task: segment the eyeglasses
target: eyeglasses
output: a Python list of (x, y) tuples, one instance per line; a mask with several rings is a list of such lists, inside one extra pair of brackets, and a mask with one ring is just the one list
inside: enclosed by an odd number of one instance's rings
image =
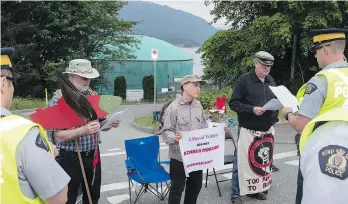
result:
[(14, 78), (12, 77), (7, 76), (3, 75), (0, 76), (2, 77), (6, 77), (7, 80), (11, 81), (13, 85), (16, 85), (16, 82)]
[(332, 44), (326, 44), (322, 45), (317, 46), (319, 47), (314, 48), (312, 52), (314, 52), (314, 53), (318, 50), (324, 47), (325, 46), (329, 46)]

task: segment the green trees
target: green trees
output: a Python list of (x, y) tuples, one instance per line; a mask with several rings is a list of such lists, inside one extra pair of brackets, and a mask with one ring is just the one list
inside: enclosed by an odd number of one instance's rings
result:
[[(137, 42), (135, 39), (126, 35), (137, 22), (122, 20), (117, 18), (118, 11), (127, 3), (123, 1), (106, 1), (102, 2), (82, 1), (72, 1), (68, 2), (60, 1), (39, 2), (41, 1), (30, 2), (26, 1), (16, 2), (6, 1), (8, 2), (1, 2), (1, 37), (2, 47), (15, 47), (17, 51), (13, 59), (15, 67), (23, 76), (19, 82), (16, 93), (25, 96), (29, 94), (39, 97), (43, 95), (44, 92), (42, 88), (48, 88), (50, 91), (55, 85), (55, 71), (60, 71), (65, 69), (68, 65), (68, 61), (74, 58), (84, 58), (91, 59), (97, 54), (102, 52), (111, 58), (122, 60), (134, 58), (130, 50), (130, 46), (136, 46)], [(117, 52), (113, 52), (109, 47), (104, 45), (111, 45), (117, 48)], [(40, 86), (42, 87), (34, 92), (30, 87), (34, 88)], [(95, 65), (99, 70), (100, 66)]]
[[(214, 8), (211, 12), (215, 17), (214, 22), (222, 18), (226, 18), (226, 23), (231, 26), (231, 30), (223, 30), (218, 32), (203, 44), (199, 51), (203, 56), (203, 62), (205, 66), (204, 74), (204, 78), (209, 79), (221, 86), (232, 85), (241, 73), (253, 68), (252, 55), (261, 49), (268, 52), (275, 56), (276, 61), (271, 73), (278, 83), (284, 84), (293, 90), (297, 90), (300, 84), (304, 83), (318, 70), (316, 60), (313, 54), (308, 52), (311, 45), (311, 39), (308, 35), (309, 30), (315, 28), (324, 28), (333, 27), (348, 28), (348, 2), (296, 1), (248, 2), (250, 1), (214, 1)], [(212, 1), (206, 1), (206, 5), (212, 3)]]
[(126, 80), (124, 76), (119, 76), (115, 78), (114, 83), (114, 94), (115, 96), (119, 96), (123, 98), (124, 99), (126, 99), (126, 90), (127, 88), (126, 84)]
[(148, 76), (144, 76), (142, 82), (144, 94), (144, 100), (149, 101), (153, 101), (154, 97), (154, 76), (152, 75), (146, 75)]

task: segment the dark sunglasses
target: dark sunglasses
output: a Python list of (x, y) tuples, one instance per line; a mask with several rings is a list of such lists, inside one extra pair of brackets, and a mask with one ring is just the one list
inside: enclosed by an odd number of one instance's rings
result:
[(11, 81), (13, 85), (16, 85), (16, 80), (13, 78), (8, 76), (2, 75), (0, 76), (2, 77), (6, 77), (7, 80)]
[(314, 53), (318, 50), (324, 47), (325, 46), (329, 46), (332, 44), (328, 44), (324, 45), (320, 45), (312, 49), (313, 54)]

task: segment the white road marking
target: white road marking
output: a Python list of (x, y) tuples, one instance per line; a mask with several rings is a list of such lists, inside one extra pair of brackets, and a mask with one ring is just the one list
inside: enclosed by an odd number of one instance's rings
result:
[(118, 204), (124, 201), (129, 200), (129, 195), (127, 194), (124, 194), (120, 195), (109, 197), (106, 199), (112, 204)]
[(274, 154), (273, 159), (281, 159), (292, 156), (297, 156), (297, 150), (293, 150), (295, 151), (284, 152), (276, 154)]
[(287, 164), (295, 166), (299, 166), (299, 160), (291, 160), (293, 161), (284, 162)]
[(103, 185), (101, 187), (101, 192), (111, 191), (113, 190), (117, 190), (121, 189), (128, 188), (128, 182), (124, 182), (122, 183), (115, 183)]
[[(117, 152), (105, 153), (99, 155), (102, 157), (117, 156), (118, 155), (124, 155), (127, 153), (124, 151), (120, 152)], [(160, 147), (161, 151), (163, 149), (167, 149), (170, 147), (166, 146), (162, 146)]]
[[(101, 188), (101, 192), (116, 190), (124, 188), (128, 188), (128, 182), (123, 182), (125, 183), (115, 183), (104, 185)], [(286, 157), (294, 156), (294, 154), (295, 152), (297, 156), (297, 151), (289, 151), (291, 152), (287, 152), (279, 153), (274, 155), (274, 159), (282, 159)], [(215, 170), (216, 172), (226, 170), (230, 170), (233, 168), (233, 164), (228, 164), (219, 168), (215, 168)], [(299, 166), (298, 165), (298, 160), (292, 160), (294, 161), (284, 162), (291, 165)], [(225, 173), (227, 174), (223, 174), (221, 175), (227, 178), (230, 178), (232, 173), (230, 172)], [(115, 153), (105, 153), (108, 154), (114, 154), (112, 155), (119, 154), (123, 154), (123, 152), (119, 152)], [(208, 173), (211, 174), (213, 173), (213, 169), (212, 168), (208, 170)], [(203, 170), (204, 176), (207, 170)]]
[[(101, 192), (104, 192), (117, 190), (124, 189), (128, 189), (128, 182), (123, 182), (119, 183), (114, 183), (103, 185), (101, 187)], [(119, 204), (123, 202), (124, 201), (129, 200), (129, 195), (127, 194), (121, 194), (123, 195), (119, 195), (108, 197), (107, 200), (112, 204)], [(274, 155), (274, 160), (281, 159), (288, 157), (294, 156), (298, 155), (296, 150), (292, 151), (275, 154)], [(219, 168), (215, 168), (215, 171), (231, 170), (233, 168), (233, 164), (229, 164), (223, 166)], [(125, 154), (124, 150), (123, 152), (114, 152), (102, 154), (104, 156), (113, 156)], [(232, 179), (232, 172), (228, 172), (224, 174), (219, 175), (224, 177), (227, 179)], [(291, 160), (293, 161), (284, 162), (290, 165), (298, 166), (299, 161), (297, 160)], [(204, 177), (203, 181), (203, 185), (205, 185), (205, 176), (206, 170), (203, 170), (203, 177)], [(208, 178), (208, 183), (210, 183), (209, 180), (212, 178), (215, 184), (214, 176), (211, 176)], [(168, 146), (161, 146), (160, 149), (168, 149)], [(210, 175), (211, 174), (213, 173), (213, 169), (209, 169), (208, 171)], [(167, 184), (163, 183), (163, 189), (165, 189), (166, 185)], [(132, 192), (133, 193), (134, 191), (134, 187), (133, 185)], [(136, 188), (140, 186), (139, 184), (138, 184)], [(158, 186), (159, 188), (158, 190), (160, 191), (160, 186)]]
[(112, 149), (107, 150), (109, 151), (120, 151), (122, 149), (118, 148), (114, 148)]

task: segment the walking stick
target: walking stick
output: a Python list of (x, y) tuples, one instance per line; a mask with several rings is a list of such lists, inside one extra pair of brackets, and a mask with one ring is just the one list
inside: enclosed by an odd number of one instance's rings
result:
[(85, 185), (88, 198), (90, 204), (93, 204), (92, 201), (90, 193), (88, 184), (86, 176), (84, 169), (84, 165), (83, 164), (81, 155), (79, 147), (78, 142), (79, 141), (75, 140), (75, 144), (77, 151), (79, 160), (82, 173), (84, 181), (84, 183)]

